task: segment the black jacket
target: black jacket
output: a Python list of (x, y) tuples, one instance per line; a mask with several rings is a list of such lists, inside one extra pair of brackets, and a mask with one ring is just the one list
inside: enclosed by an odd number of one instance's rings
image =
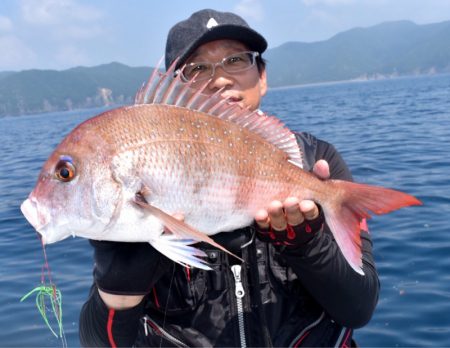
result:
[[(364, 276), (357, 274), (345, 261), (327, 226), (306, 244), (294, 249), (286, 249), (262, 242), (255, 237), (252, 227), (216, 235), (214, 239), (233, 252), (240, 254), (245, 262), (237, 265), (237, 260), (218, 250), (205, 245), (201, 247), (207, 254), (214, 271), (188, 270), (171, 262), (164, 262), (157, 266), (162, 270), (151, 292), (140, 305), (132, 309), (123, 311), (108, 310), (100, 298), (94, 284), (90, 297), (82, 309), (80, 319), (80, 339), (82, 345), (91, 346), (119, 345), (154, 346), (319, 346), (350, 345), (353, 329), (363, 326), (370, 320), (378, 299), (379, 282), (372, 255), (372, 243), (368, 233), (362, 231), (363, 263)], [(303, 165), (308, 171), (318, 159), (328, 160), (332, 179), (352, 180), (349, 170), (334, 147), (307, 134), (299, 134), (297, 138), (305, 156)]]

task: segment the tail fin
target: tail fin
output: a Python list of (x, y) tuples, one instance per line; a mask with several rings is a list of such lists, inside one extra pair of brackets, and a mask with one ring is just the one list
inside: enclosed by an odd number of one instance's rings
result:
[(345, 258), (357, 273), (364, 275), (362, 268), (362, 257), (360, 233), (360, 223), (362, 219), (371, 217), (370, 212), (378, 215), (385, 214), (403, 207), (414, 205), (422, 205), (421, 201), (414, 197), (405, 193), (381, 187), (355, 183), (338, 180), (329, 180), (328, 183), (333, 186), (332, 189), (337, 195), (337, 200), (331, 200), (322, 204), (326, 221), (333, 235)]

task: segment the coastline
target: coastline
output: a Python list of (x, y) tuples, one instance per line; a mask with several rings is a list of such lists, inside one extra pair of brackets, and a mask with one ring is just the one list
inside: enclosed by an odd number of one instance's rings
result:
[(301, 88), (338, 85), (342, 84), (357, 83), (376, 82), (394, 80), (408, 79), (421, 78), (434, 77), (450, 75), (450, 72), (443, 72), (441, 73), (418, 74), (404, 75), (387, 75), (377, 74), (373, 77), (359, 77), (352, 79), (329, 81), (317, 82), (291, 85), (271, 87), (269, 85), (269, 90), (280, 90), (297, 88)]

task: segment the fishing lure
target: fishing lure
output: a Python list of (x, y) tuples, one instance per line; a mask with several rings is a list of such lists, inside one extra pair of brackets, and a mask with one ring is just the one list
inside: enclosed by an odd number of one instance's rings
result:
[[(20, 299), (21, 303), (34, 293), (36, 293), (36, 305), (44, 321), (48, 327), (55, 337), (63, 338), (62, 311), (62, 295), (60, 290), (54, 285), (49, 286), (42, 284), (29, 292)], [(52, 327), (49, 320), (47, 316), (48, 307), (46, 305), (46, 298), (48, 298), (51, 304), (51, 312), (53, 313), (57, 323), (59, 334), (59, 336)]]
[[(42, 247), (44, 259), (44, 263), (42, 267), (41, 276), (41, 284), (30, 291), (21, 298), (20, 301), (21, 303), (34, 294), (36, 294), (35, 302), (38, 310), (47, 326), (55, 337), (61, 339), (63, 347), (67, 347), (67, 343), (63, 328), (62, 317), (62, 296), (61, 292), (52, 281), (51, 273), (48, 261), (46, 250), (41, 238), (39, 237)], [(55, 331), (47, 314), (48, 312), (52, 313), (58, 329)], [(50, 307), (45, 303), (50, 301)]]

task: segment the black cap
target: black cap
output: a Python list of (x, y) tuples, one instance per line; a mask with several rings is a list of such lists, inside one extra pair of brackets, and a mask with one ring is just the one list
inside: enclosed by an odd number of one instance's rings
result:
[(249, 27), (246, 21), (239, 16), (229, 12), (221, 12), (210, 9), (205, 9), (194, 13), (186, 20), (180, 22), (171, 28), (168, 35), (166, 45), (165, 60), (166, 70), (178, 58), (177, 68), (182, 65), (191, 54), (201, 45), (211, 41), (222, 39), (231, 39), (239, 41), (243, 43), (251, 50), (261, 53), (265, 51), (267, 47), (267, 43), (264, 37)]

